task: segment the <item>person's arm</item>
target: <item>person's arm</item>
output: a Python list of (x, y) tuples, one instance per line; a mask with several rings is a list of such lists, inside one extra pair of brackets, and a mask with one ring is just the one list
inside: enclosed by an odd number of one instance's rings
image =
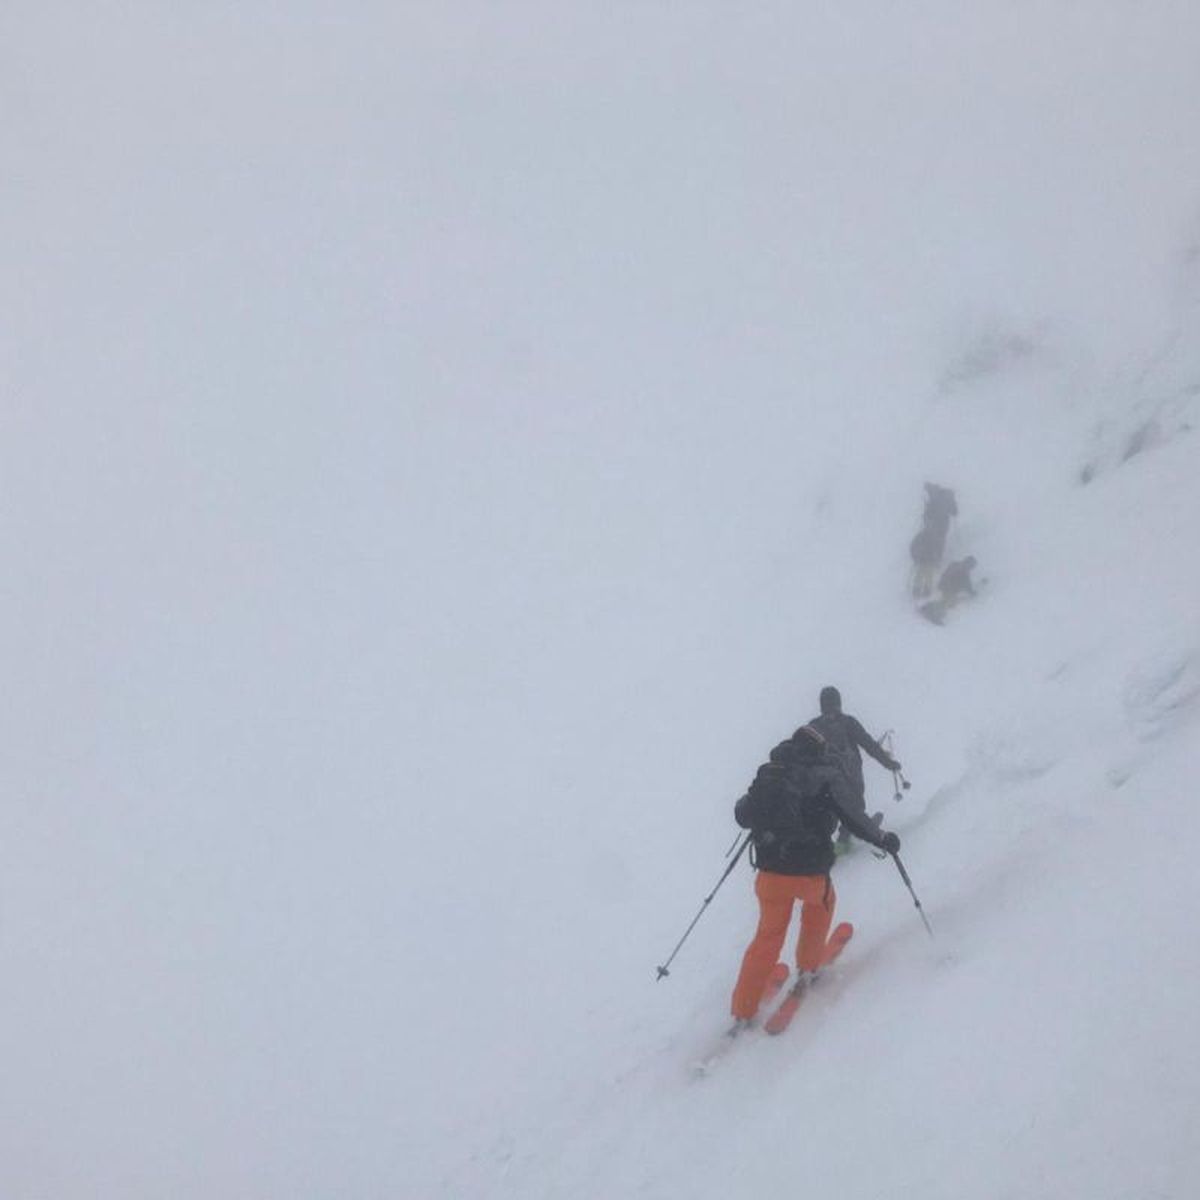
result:
[(849, 718), (853, 736), (857, 745), (888, 770), (892, 771), (900, 769), (900, 764), (870, 736), (858, 720), (854, 718)]
[(856, 837), (888, 853), (897, 853), (901, 842), (896, 834), (882, 831), (847, 811), (834, 795), (832, 790), (827, 785), (823, 792), (825, 803), (847, 829)]

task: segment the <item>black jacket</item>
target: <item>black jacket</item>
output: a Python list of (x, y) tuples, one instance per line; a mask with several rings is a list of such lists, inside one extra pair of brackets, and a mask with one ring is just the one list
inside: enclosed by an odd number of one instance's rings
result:
[(859, 801), (866, 791), (860, 750), (864, 750), (873, 758), (890, 771), (897, 768), (896, 762), (867, 732), (860, 722), (854, 717), (839, 711), (823, 713), (809, 722), (826, 740), (831, 753), (843, 767)]
[(925, 483), (926, 497), (923, 515), (923, 524), (928, 528), (940, 529), (943, 536), (948, 528), (950, 520), (958, 514), (955, 492), (951, 489), (930, 483)]
[(952, 601), (963, 595), (975, 595), (975, 589), (971, 579), (971, 571), (974, 566), (973, 561), (965, 559), (952, 562), (942, 574), (938, 584), (939, 590), (945, 600)]
[(735, 804), (735, 819), (740, 826), (752, 831), (756, 868), (784, 875), (828, 875), (836, 855), (832, 836), (840, 821), (858, 838), (883, 848), (881, 831), (848, 810), (846, 791), (848, 785), (843, 771), (825, 755), (815, 759), (798, 760), (791, 741), (782, 743), (772, 751), (770, 761), (760, 768), (750, 791)]

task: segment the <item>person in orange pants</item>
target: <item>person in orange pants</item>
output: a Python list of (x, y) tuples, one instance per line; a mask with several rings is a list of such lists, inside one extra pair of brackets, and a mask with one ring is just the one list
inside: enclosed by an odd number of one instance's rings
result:
[(815, 972), (823, 962), (836, 899), (835, 891), (828, 876), (811, 875), (793, 876), (760, 870), (756, 876), (755, 891), (760, 907), (759, 923), (754, 938), (746, 950), (733, 996), (731, 1010), (735, 1019), (750, 1020), (755, 1016), (769, 977), (781, 954), (796, 900), (802, 904), (800, 930), (796, 950), (797, 968), (803, 972)]
[(755, 891), (761, 908), (757, 931), (744, 956), (730, 1006), (734, 1017), (743, 1023), (754, 1020), (770, 975), (781, 953), (796, 900), (801, 903), (800, 932), (795, 955), (800, 972), (815, 972), (823, 964), (836, 898), (829, 873), (836, 856), (832, 837), (839, 822), (858, 837), (894, 855), (900, 848), (899, 838), (863, 821), (846, 807), (848, 779), (827, 753), (824, 737), (806, 725), (772, 751), (769, 762), (760, 768), (750, 789), (735, 805), (735, 818), (740, 826), (751, 830), (757, 872)]

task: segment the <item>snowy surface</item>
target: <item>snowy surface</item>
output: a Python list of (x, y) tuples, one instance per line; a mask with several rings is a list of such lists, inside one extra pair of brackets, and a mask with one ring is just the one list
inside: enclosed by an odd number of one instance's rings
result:
[[(1200, 1167), (1200, 872), (1200, 542), (1200, 18), (1191, 4), (811, 4), (7, 5), (0, 19), (5, 270), (0, 278), (0, 645), (6, 682), (0, 734), (0, 1196), (7, 1200), (506, 1200), (714, 1200), (791, 1192), (855, 1200), (1192, 1200)], [(936, 934), (928, 938), (894, 868), (862, 851), (837, 865), (838, 911), (858, 935), (782, 1040), (747, 1039), (702, 1081), (690, 1069), (724, 1028), (735, 971), (756, 919), (748, 867), (732, 874), (662, 983), (653, 974), (723, 869), (734, 802), (771, 746), (809, 716), (827, 682), (876, 734), (890, 727), (913, 790), (897, 805), (887, 773), (866, 764), (870, 800), (885, 811)], [(959, 492), (950, 552), (979, 558), (983, 594), (936, 629), (910, 611), (907, 549), (930, 478)]]

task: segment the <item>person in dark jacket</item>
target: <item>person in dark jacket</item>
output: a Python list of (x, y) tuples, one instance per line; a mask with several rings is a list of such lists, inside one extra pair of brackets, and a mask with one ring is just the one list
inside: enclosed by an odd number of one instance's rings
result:
[(940, 579), (938, 585), (943, 607), (949, 609), (965, 596), (974, 596), (976, 592), (970, 573), (978, 563), (973, 556), (968, 556), (963, 559), (953, 562), (947, 566)]
[(749, 791), (735, 806), (736, 823), (751, 831), (757, 872), (755, 886), (760, 912), (756, 933), (744, 955), (731, 1003), (732, 1015), (741, 1023), (754, 1019), (772, 971), (780, 956), (796, 900), (802, 904), (796, 960), (800, 972), (816, 972), (825, 960), (836, 897), (829, 874), (836, 857), (832, 838), (839, 821), (868, 843), (894, 855), (900, 848), (899, 838), (857, 818), (845, 805), (849, 787), (842, 770), (829, 758), (824, 737), (808, 725), (772, 750), (769, 762), (761, 766)]
[(931, 594), (937, 570), (943, 558), (945, 546), (945, 535), (927, 526), (914, 536), (910, 544), (910, 555), (913, 561), (912, 594), (914, 599), (919, 600), (926, 598)]
[(949, 610), (965, 598), (977, 596), (977, 590), (971, 578), (971, 572), (977, 564), (973, 555), (947, 565), (938, 582), (939, 597), (921, 604), (918, 608), (919, 613), (934, 624), (943, 625)]
[(820, 714), (808, 723), (825, 738), (831, 754), (845, 772), (850, 789), (846, 804), (850, 811), (861, 820), (868, 820), (865, 798), (865, 782), (860, 751), (864, 751), (890, 771), (899, 771), (901, 766), (866, 730), (856, 718), (843, 712), (841, 694), (835, 686), (825, 686), (819, 694)]
[(923, 516), (923, 524), (928, 527), (940, 528), (944, 534), (948, 529), (950, 520), (958, 515), (956, 497), (953, 490), (927, 481), (924, 485), (926, 495)]
[(923, 600), (932, 592), (935, 573), (943, 558), (951, 520), (958, 514), (956, 498), (953, 490), (927, 481), (924, 486), (926, 494), (921, 529), (910, 544), (910, 553), (914, 566), (912, 582), (913, 599)]

